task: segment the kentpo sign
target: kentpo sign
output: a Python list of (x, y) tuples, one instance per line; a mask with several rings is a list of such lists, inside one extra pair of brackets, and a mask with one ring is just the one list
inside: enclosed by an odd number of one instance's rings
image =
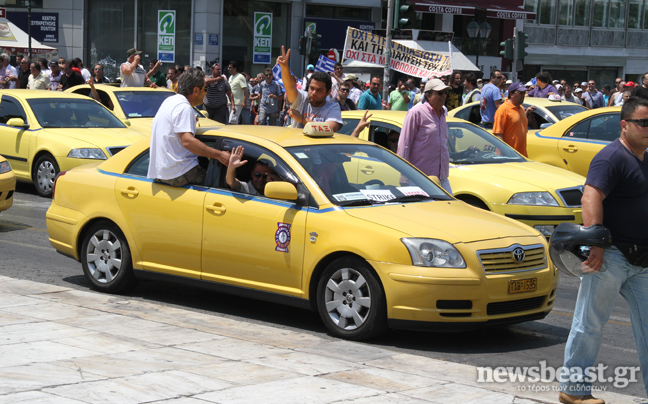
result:
[(254, 35), (253, 58), (253, 64), (271, 64), (272, 39), (272, 33), (273, 13), (258, 12), (254, 12)]
[(172, 10), (158, 10), (158, 34), (157, 49), (158, 59), (162, 62), (171, 63), (175, 63), (175, 43), (176, 21), (176, 12)]

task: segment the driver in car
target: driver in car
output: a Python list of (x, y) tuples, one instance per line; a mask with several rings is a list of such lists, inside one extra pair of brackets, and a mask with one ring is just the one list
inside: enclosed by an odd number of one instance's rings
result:
[(469, 148), (465, 150), (461, 151), (457, 151), (456, 144), (458, 138), (463, 138), (464, 134), (460, 129), (450, 129), (448, 139), (448, 148), (451, 161), (452, 160), (466, 158), (472, 155), (476, 155), (479, 151), (479, 149), (473, 145), (469, 146)]
[(253, 195), (263, 196), (266, 183), (276, 180), (275, 174), (270, 161), (264, 159), (260, 159), (256, 161), (251, 174), (251, 179), (247, 182), (242, 182), (236, 178), (236, 169), (247, 163), (247, 160), (242, 160), (245, 149), (241, 146), (237, 146), (231, 154), (226, 175), (226, 182), (231, 190)]

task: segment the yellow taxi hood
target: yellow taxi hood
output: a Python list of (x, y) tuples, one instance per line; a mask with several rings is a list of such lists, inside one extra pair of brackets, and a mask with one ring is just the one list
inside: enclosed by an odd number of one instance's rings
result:
[(502, 216), (473, 207), (460, 201), (435, 201), (415, 203), (407, 203), (383, 205), (375, 205), (370, 207), (344, 208), (345, 212), (350, 216), (388, 227), (413, 237), (442, 239), (452, 244), (460, 242), (467, 243), (509, 237), (539, 237), (538, 232), (520, 222), (509, 219)]
[[(482, 182), (487, 182), (495, 186), (500, 186), (528, 192), (560, 189), (584, 185), (585, 181), (585, 177), (569, 171), (542, 163), (531, 161), (514, 163), (462, 165), (450, 169), (449, 176), (451, 181), (454, 174), (460, 171), (462, 176), (477, 178)], [(524, 189), (520, 188), (520, 183), (526, 184)]]
[[(126, 146), (147, 137), (138, 131), (130, 129), (118, 128), (85, 128), (81, 129), (69, 128), (48, 128), (43, 130), (38, 136), (48, 136), (65, 137), (99, 147)], [(82, 143), (68, 143), (72, 147), (83, 147)]]

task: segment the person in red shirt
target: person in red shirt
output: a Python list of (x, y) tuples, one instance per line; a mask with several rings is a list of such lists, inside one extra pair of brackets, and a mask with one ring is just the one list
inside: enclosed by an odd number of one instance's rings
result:
[(500, 105), (495, 114), (493, 128), (493, 134), (511, 146), (524, 156), (528, 157), (526, 147), (526, 142), (528, 127), (528, 123), (527, 114), (533, 111), (533, 106), (526, 110), (522, 106), (526, 93), (528, 90), (523, 83), (517, 82), (511, 84), (508, 91), (508, 100)]

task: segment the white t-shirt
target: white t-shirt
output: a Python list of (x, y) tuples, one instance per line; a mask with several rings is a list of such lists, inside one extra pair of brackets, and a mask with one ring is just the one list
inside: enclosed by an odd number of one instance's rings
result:
[(128, 62), (121, 64), (120, 69), (121, 87), (143, 87), (146, 79), (146, 72), (141, 64), (137, 66), (133, 72), (129, 74), (125, 74), (121, 71), (121, 67)]
[[(18, 73), (16, 68), (9, 64), (8, 67), (8, 69), (10, 69), (12, 74), (14, 77), (18, 77)], [(9, 86), (10, 89), (15, 89), (17, 81), (10, 81)]]
[[(343, 124), (341, 116), (340, 105), (336, 102), (327, 101), (322, 107), (313, 107), (308, 101), (308, 93), (301, 90), (297, 90), (298, 96), (291, 105), (291, 108), (299, 111), (303, 117), (315, 122), (322, 122), (331, 121)], [(297, 120), (293, 119), (291, 125), (294, 128), (303, 128), (302, 124), (297, 122)]]
[(196, 114), (185, 96), (177, 94), (166, 99), (161, 105), (153, 120), (152, 128), (149, 167), (147, 177), (153, 179), (170, 180), (183, 175), (198, 164), (197, 156), (185, 148), (178, 133), (189, 132), (195, 134), (196, 122)]
[(84, 67), (85, 68), (81, 69), (81, 74), (85, 81), (87, 82), (92, 76), (90, 72)]

